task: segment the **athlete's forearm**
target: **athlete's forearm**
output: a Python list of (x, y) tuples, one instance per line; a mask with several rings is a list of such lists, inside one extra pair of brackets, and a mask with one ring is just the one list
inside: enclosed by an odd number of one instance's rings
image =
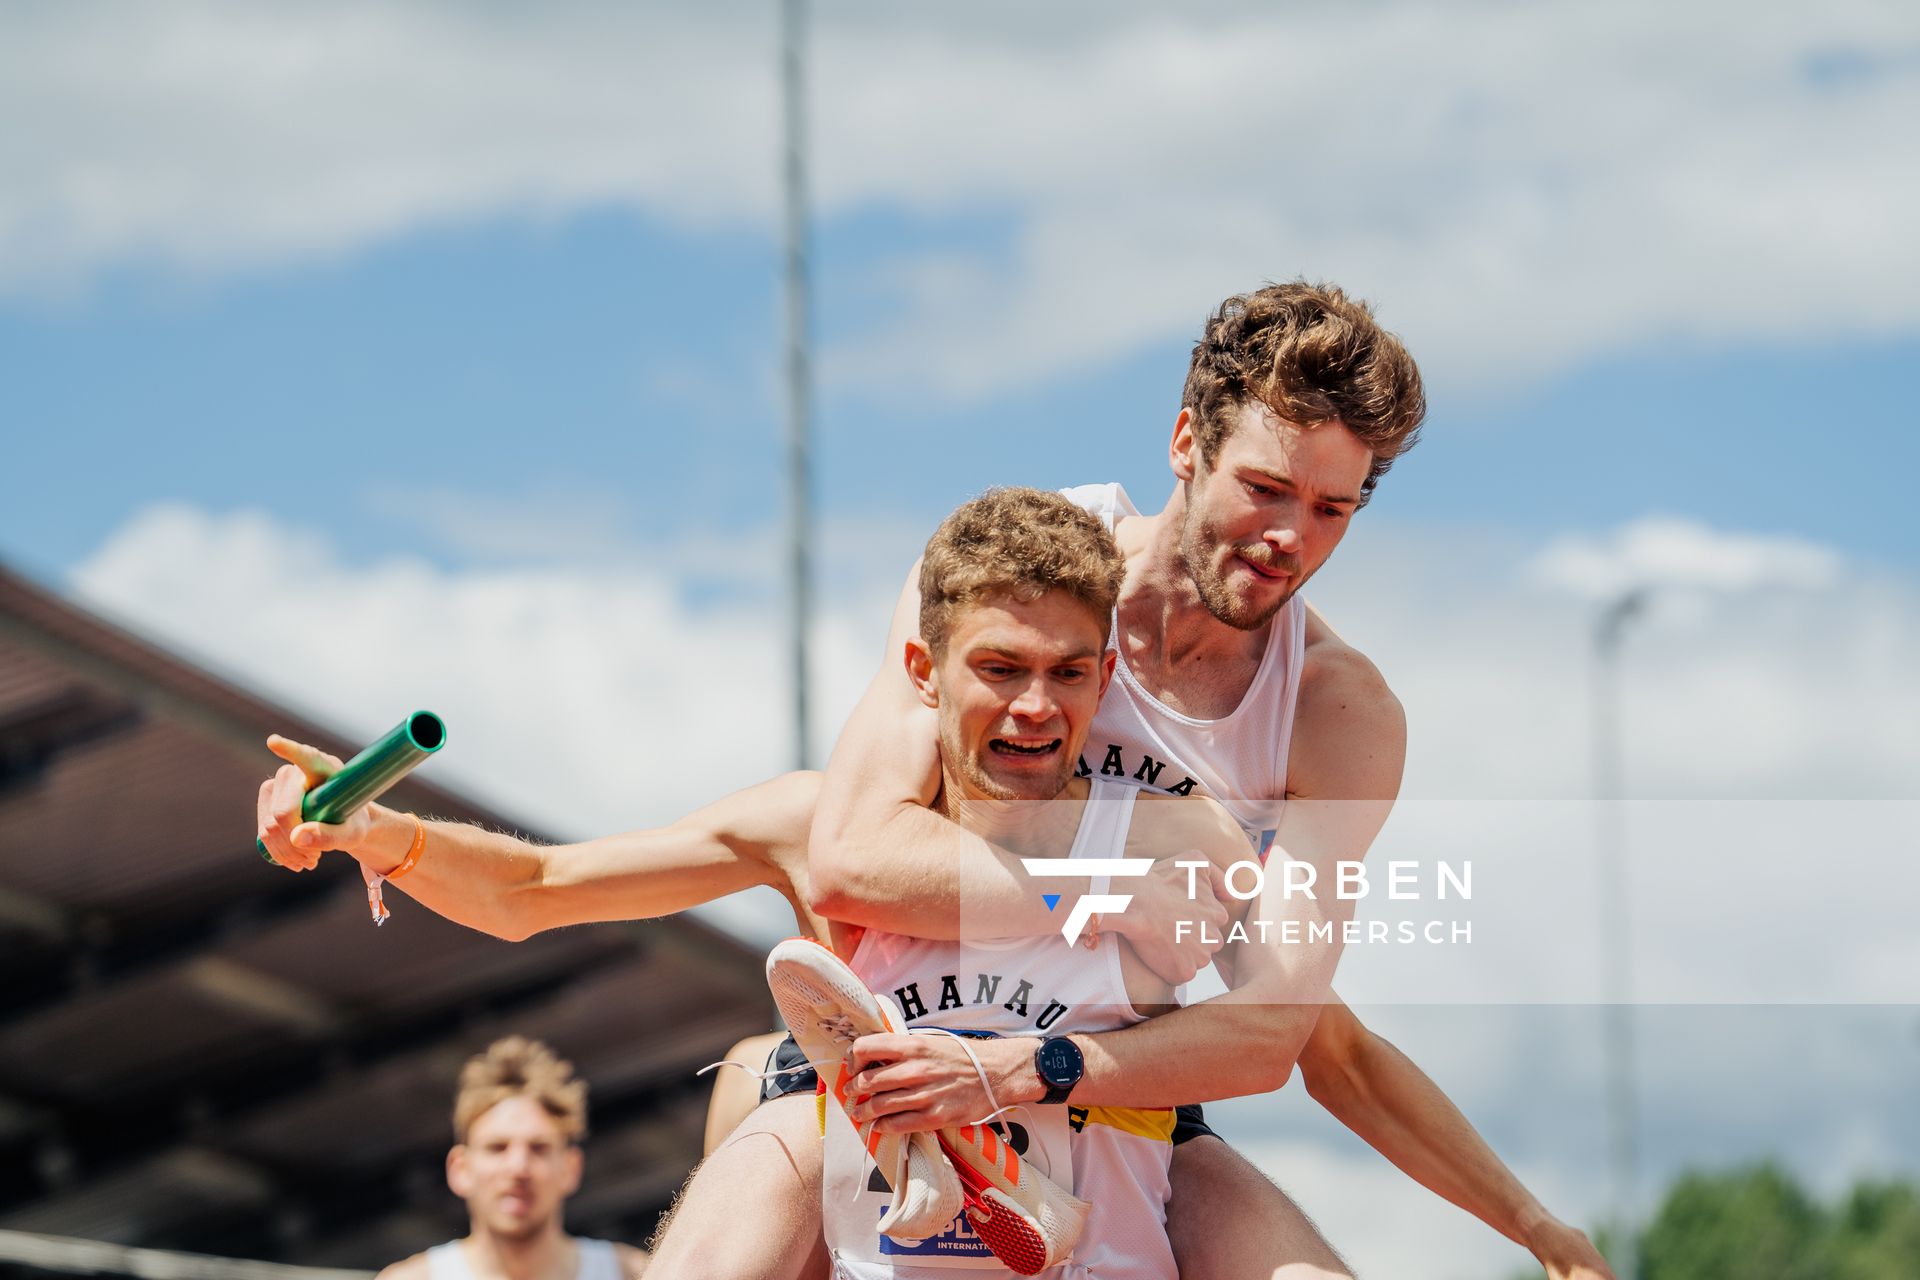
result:
[(1441, 1089), (1395, 1046), (1365, 1028), (1344, 1004), (1329, 1003), (1299, 1063), (1307, 1091), (1336, 1118), (1414, 1180), (1478, 1218), (1517, 1243), (1532, 1248), (1532, 1233), (1551, 1216), (1504, 1164)]
[[(1305, 1042), (1319, 1011), (1316, 1006), (1275, 1006), (1207, 1001), (1120, 1030), (1070, 1035), (1084, 1056), (1085, 1072), (1068, 1099), (1074, 1105), (1164, 1108), (1274, 1091), (1286, 1082), (1299, 1046)], [(1040, 1039), (1024, 1036), (973, 1043), (1000, 1105), (1038, 1102), (1046, 1092), (1033, 1064)], [(1248, 1052), (1247, 1046), (1272, 1044), (1278, 1052)]]
[(899, 805), (888, 812), (859, 814), (851, 821), (834, 822), (824, 802), (812, 838), (813, 907), (824, 916), (854, 924), (927, 939), (1032, 936), (1057, 930), (1060, 917), (1050, 914), (1015, 856), (917, 803)]
[(1120, 1030), (1075, 1037), (1086, 1060), (1086, 1073), (1069, 1100), (1080, 1105), (1168, 1107), (1271, 1092), (1285, 1085), (1318, 1014), (1318, 1006), (1256, 1003), (1217, 997)]
[[(497, 937), (518, 941), (538, 930), (526, 921), (528, 903), (544, 880), (547, 857), (556, 850), (467, 824), (422, 819), (425, 840), (419, 861), (391, 885), (446, 918)], [(415, 816), (376, 804), (367, 806), (372, 826), (368, 840), (347, 851), (369, 870), (382, 874), (393, 872), (404, 859), (416, 835)]]
[[(419, 862), (391, 885), (444, 917), (510, 941), (563, 925), (662, 916), (754, 885), (771, 884), (796, 897), (786, 870), (802, 861), (818, 775), (790, 775), (727, 797), (667, 827), (631, 832), (573, 844), (546, 846), (466, 824), (427, 821), (426, 842)], [(412, 816), (375, 806), (372, 836), (351, 852), (372, 870), (385, 874), (404, 858), (415, 831)]]

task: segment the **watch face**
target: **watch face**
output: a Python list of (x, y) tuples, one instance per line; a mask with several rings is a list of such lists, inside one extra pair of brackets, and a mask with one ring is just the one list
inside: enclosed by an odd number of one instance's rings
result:
[(1042, 1077), (1048, 1084), (1058, 1087), (1070, 1087), (1078, 1082), (1084, 1071), (1083, 1057), (1079, 1049), (1069, 1039), (1057, 1038), (1044, 1041), (1037, 1055), (1037, 1067)]

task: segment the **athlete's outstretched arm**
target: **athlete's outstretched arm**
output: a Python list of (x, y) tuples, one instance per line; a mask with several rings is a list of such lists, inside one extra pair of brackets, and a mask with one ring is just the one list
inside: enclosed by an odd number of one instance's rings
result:
[[(391, 885), (451, 920), (510, 941), (561, 925), (662, 916), (761, 883), (781, 889), (801, 915), (805, 896), (805, 848), (820, 775), (792, 774), (734, 793), (664, 828), (634, 831), (573, 844), (544, 846), (468, 824), (425, 820), (426, 843), (418, 863)], [(374, 802), (332, 827), (300, 820), (303, 793), (341, 767), (336, 757), (276, 735), (268, 746), (288, 763), (261, 786), (257, 806), (257, 833), (277, 862), (294, 870), (310, 869), (326, 849), (344, 850), (373, 872), (388, 874), (402, 863), (416, 835), (414, 816)]]
[(1534, 1253), (1553, 1280), (1611, 1280), (1613, 1274), (1585, 1235), (1552, 1216), (1499, 1158), (1437, 1084), (1393, 1045), (1365, 1027), (1347, 1006), (1336, 998), (1326, 1005), (1298, 1062), (1307, 1091), (1328, 1111), (1410, 1177)]
[[(916, 560), (896, 607), (882, 665), (840, 734), (823, 779), (808, 853), (812, 907), (823, 917), (927, 939), (1032, 936), (1058, 930), (1061, 915), (1049, 911), (1016, 856), (932, 811), (941, 785), (937, 713), (919, 701), (903, 664), (908, 641), (918, 635), (919, 564)], [(1147, 922), (1200, 911), (1188, 901), (1185, 876), (1168, 856), (1152, 873), (1130, 885), (1136, 905), (1110, 925), (1133, 942), (1142, 960), (1169, 983), (1186, 982), (1208, 963), (1213, 947), (1195, 938), (1175, 940), (1170, 928), (1149, 929)]]

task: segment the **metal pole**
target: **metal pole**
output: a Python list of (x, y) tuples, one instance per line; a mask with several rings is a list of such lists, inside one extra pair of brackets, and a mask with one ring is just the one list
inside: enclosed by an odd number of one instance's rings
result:
[(789, 585), (794, 721), (794, 758), (797, 769), (809, 768), (810, 740), (808, 641), (812, 606), (811, 569), (811, 495), (809, 445), (811, 418), (808, 243), (804, 43), (806, 23), (805, 0), (781, 0), (781, 74), (783, 105), (783, 165), (785, 260), (786, 401), (788, 436), (790, 581)]
[(1614, 1226), (1618, 1238), (1609, 1251), (1619, 1280), (1637, 1280), (1638, 1164), (1637, 1098), (1635, 1093), (1628, 859), (1623, 827), (1624, 767), (1619, 708), (1618, 655), (1625, 625), (1645, 607), (1646, 590), (1633, 588), (1611, 601), (1598, 616), (1593, 637), (1592, 723), (1598, 893), (1603, 979), (1602, 1030)]

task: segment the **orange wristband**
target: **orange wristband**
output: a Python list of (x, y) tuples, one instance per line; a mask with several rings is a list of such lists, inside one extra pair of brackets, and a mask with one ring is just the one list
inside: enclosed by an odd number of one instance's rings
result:
[(415, 834), (406, 855), (398, 866), (383, 877), (387, 880), (396, 880), (411, 870), (418, 862), (424, 850), (426, 835), (424, 823), (418, 816), (410, 814), (416, 826)]

